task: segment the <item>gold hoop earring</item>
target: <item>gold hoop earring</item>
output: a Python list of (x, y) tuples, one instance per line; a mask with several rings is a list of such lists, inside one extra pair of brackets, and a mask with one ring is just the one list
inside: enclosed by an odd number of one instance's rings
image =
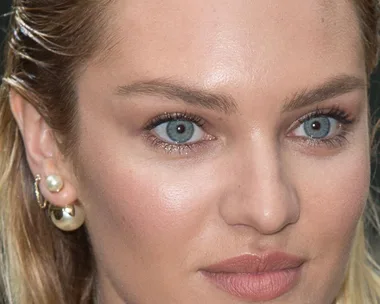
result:
[(74, 231), (78, 229), (83, 225), (85, 220), (85, 216), (84, 211), (82, 207), (77, 205), (69, 205), (63, 208), (57, 207), (50, 204), (48, 210), (49, 216), (54, 225), (58, 228), (63, 231), (69, 232)]
[(47, 207), (48, 203), (46, 199), (42, 199), (42, 196), (39, 189), (39, 184), (41, 180), (41, 176), (37, 174), (35, 177), (34, 185), (34, 189), (36, 198), (38, 204), (41, 209), (45, 209)]

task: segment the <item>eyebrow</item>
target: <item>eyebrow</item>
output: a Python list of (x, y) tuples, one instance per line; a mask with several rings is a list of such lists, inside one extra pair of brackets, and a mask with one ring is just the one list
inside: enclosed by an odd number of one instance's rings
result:
[(337, 97), (356, 90), (366, 90), (367, 88), (366, 82), (361, 78), (355, 76), (349, 75), (339, 75), (328, 80), (322, 84), (316, 87), (311, 89), (307, 89), (297, 92), (290, 98), (286, 99), (285, 103), (282, 108), (282, 112), (289, 112), (324, 101), (330, 99)]
[(142, 95), (161, 96), (173, 100), (179, 100), (191, 105), (198, 106), (211, 110), (215, 110), (227, 114), (231, 114), (236, 112), (238, 107), (236, 102), (232, 97), (225, 94), (219, 94), (208, 92), (205, 90), (199, 89), (195, 89), (164, 80), (160, 79), (155, 79), (155, 80), (136, 82), (129, 85), (118, 86), (115, 93), (120, 96), (136, 95)]
[[(153, 80), (135, 82), (129, 85), (124, 85), (116, 87), (116, 95), (120, 96), (137, 95), (146, 95), (164, 97), (171, 100), (177, 100), (182, 101), (193, 106), (198, 106), (206, 109), (218, 111), (228, 115), (238, 112), (238, 104), (233, 97), (225, 94), (219, 94), (213, 93), (200, 89), (196, 89), (170, 81), (163, 79), (155, 79)], [(360, 89), (362, 90), (367, 89), (366, 83), (363, 79), (356, 76), (342, 74), (329, 79), (322, 84), (314, 88), (301, 90), (295, 93), (289, 98), (285, 98), (285, 102), (282, 108), (282, 112), (289, 112), (321, 102)]]

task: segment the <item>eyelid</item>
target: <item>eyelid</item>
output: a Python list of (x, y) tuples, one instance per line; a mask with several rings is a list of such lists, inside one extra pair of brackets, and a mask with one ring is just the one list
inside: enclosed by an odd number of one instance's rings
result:
[[(164, 151), (165, 153), (170, 154), (186, 155), (192, 152), (196, 153), (198, 150), (209, 147), (208, 144), (216, 139), (216, 137), (210, 134), (204, 129), (204, 125), (207, 123), (206, 120), (199, 116), (185, 112), (174, 112), (170, 113), (166, 112), (151, 119), (144, 127), (145, 133), (145, 137), (152, 147), (158, 150)], [(181, 120), (188, 121), (195, 124), (198, 128), (202, 129), (204, 135), (202, 139), (194, 142), (190, 142), (180, 143), (169, 142), (161, 138), (158, 134), (154, 134), (153, 130), (159, 126), (165, 123), (171, 122), (176, 120), (181, 121)]]
[[(334, 150), (342, 147), (349, 143), (349, 135), (358, 119), (358, 117), (354, 116), (349, 111), (345, 110), (338, 106), (331, 107), (333, 108), (320, 109), (318, 108), (314, 111), (308, 113), (297, 119), (291, 126), (286, 136), (293, 141), (300, 144), (307, 149), (308, 153), (316, 153), (320, 149)], [(318, 117), (324, 117), (335, 120), (338, 125), (338, 131), (333, 135), (326, 137), (316, 138), (312, 138), (308, 136), (298, 136), (293, 133), (306, 122)]]
[[(181, 155), (191, 153), (196, 153), (210, 149), (210, 143), (218, 139), (218, 137), (216, 137), (207, 132), (207, 128), (209, 128), (207, 121), (200, 116), (185, 112), (166, 112), (151, 119), (144, 127), (146, 138), (150, 143), (151, 146), (160, 151), (170, 154), (177, 154)], [(310, 148), (315, 148), (315, 149), (324, 145), (330, 148), (336, 148), (343, 145), (347, 140), (347, 136), (354, 122), (358, 119), (347, 111), (338, 106), (331, 107), (322, 109), (318, 108), (300, 117), (293, 122), (287, 132), (287, 137), (295, 138), (295, 140)], [(202, 129), (206, 135), (204, 138), (198, 141), (190, 143), (173, 143), (167, 142), (151, 132), (153, 129), (163, 123), (176, 120), (186, 120), (194, 123)], [(316, 117), (328, 117), (337, 120), (340, 129), (339, 134), (326, 138), (315, 139), (302, 136), (296, 136), (289, 134), (305, 122)], [(204, 125), (206, 125), (206, 129), (205, 131)]]
[[(180, 145), (181, 144), (189, 144), (196, 143), (204, 139), (206, 133), (203, 129), (203, 128), (199, 126), (195, 123), (187, 120), (174, 120), (170, 121), (169, 121), (161, 123), (151, 130), (158, 137), (162, 140), (168, 143)], [(192, 128), (192, 134), (191, 138), (182, 142), (171, 139), (168, 130), (169, 123), (170, 124), (174, 122), (178, 122), (178, 121), (182, 124), (183, 122), (190, 123)]]
[(210, 145), (215, 141), (215, 138), (204, 139), (194, 143), (174, 144), (162, 140), (153, 134), (146, 134), (145, 136), (147, 141), (151, 143), (149, 144), (155, 149), (163, 151), (168, 154), (186, 155), (190, 153), (196, 153), (199, 151), (206, 151), (210, 149)]
[(290, 132), (301, 125), (305, 122), (311, 119), (318, 117), (328, 117), (336, 119), (339, 123), (345, 125), (349, 125), (355, 123), (355, 118), (350, 115), (349, 113), (338, 106), (334, 106), (334, 107), (322, 109), (319, 108), (304, 115), (299, 118), (290, 126), (289, 131)]
[(186, 120), (192, 122), (196, 124), (200, 127), (202, 128), (206, 124), (206, 120), (197, 115), (191, 114), (186, 112), (180, 113), (182, 112), (177, 112), (169, 113), (171, 112), (166, 112), (153, 118), (144, 126), (145, 131), (146, 130), (151, 130), (163, 123), (176, 120)]

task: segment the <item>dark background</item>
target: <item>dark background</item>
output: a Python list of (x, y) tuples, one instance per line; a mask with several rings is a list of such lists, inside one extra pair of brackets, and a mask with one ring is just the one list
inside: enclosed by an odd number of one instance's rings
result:
[[(370, 99), (372, 118), (373, 122), (380, 118), (380, 67), (372, 76), (371, 81), (372, 81), (370, 93)], [(0, 77), (2, 74), (2, 57), (3, 53), (2, 49), (3, 43), (8, 21), (7, 13), (9, 12), (11, 4), (11, 0), (0, 0), (0, 63)], [(380, 185), (380, 166), (377, 165), (374, 159), (372, 166), (372, 185), (376, 186)], [(380, 242), (372, 238), (371, 242), (376, 246), (374, 247), (379, 247), (379, 254), (380, 252)], [(379, 262), (380, 260), (380, 253), (379, 255)], [(379, 143), (380, 141), (380, 135), (379, 137)], [(380, 200), (378, 198), (378, 203)], [(344, 176), (341, 177), (344, 178)]]
[[(11, 0), (0, 0), (0, 16), (8, 12), (11, 4)], [(2, 42), (4, 38), (4, 30), (6, 27), (7, 22), (7, 18), (3, 17), (1, 17), (0, 20), (0, 29), (1, 27), (0, 36), (0, 41)]]
[[(6, 31), (8, 21), (8, 17), (4, 16), (4, 14), (8, 13), (10, 9), (11, 4), (11, 0), (0, 0), (0, 52), (0, 75), (2, 75), (2, 69), (3, 53), (2, 49), (5, 33), (5, 29)], [(1, 83), (1, 79), (0, 81)]]

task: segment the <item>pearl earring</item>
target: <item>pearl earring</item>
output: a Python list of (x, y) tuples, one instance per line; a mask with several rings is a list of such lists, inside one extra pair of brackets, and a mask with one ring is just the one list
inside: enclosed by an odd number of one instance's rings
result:
[(63, 187), (63, 181), (61, 177), (57, 175), (48, 175), (46, 179), (46, 185), (49, 191), (52, 192), (56, 192), (56, 193), (60, 192)]
[(63, 231), (71, 232), (76, 230), (83, 225), (85, 220), (85, 216), (83, 208), (77, 205), (69, 205), (63, 208), (57, 207), (50, 204), (48, 211), (51, 220), (56, 227)]
[[(84, 211), (82, 207), (78, 205), (68, 205), (63, 208), (55, 206), (49, 203), (46, 199), (42, 198), (39, 188), (39, 184), (41, 180), (41, 175), (36, 175), (34, 184), (34, 188), (37, 202), (41, 209), (45, 209), (49, 205), (48, 209), (48, 213), (51, 220), (54, 225), (59, 229), (63, 231), (74, 231), (81, 227), (84, 223), (85, 219)], [(59, 193), (62, 189), (64, 185), (63, 181), (61, 177), (57, 175), (49, 175), (46, 179), (46, 186), (49, 191), (53, 193)]]

